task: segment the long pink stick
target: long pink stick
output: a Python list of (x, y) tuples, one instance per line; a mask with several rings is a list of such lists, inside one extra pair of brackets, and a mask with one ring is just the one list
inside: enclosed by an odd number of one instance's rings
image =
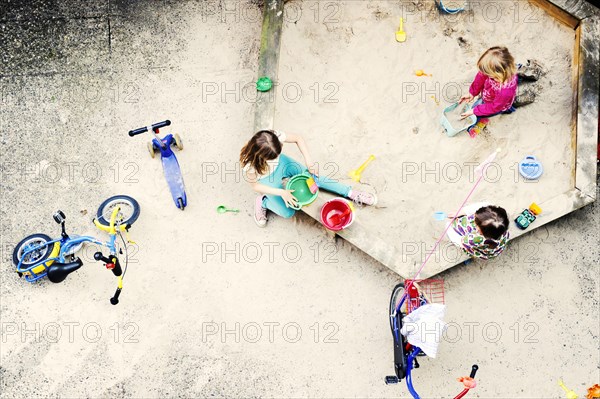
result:
[(407, 296), (409, 289), (412, 285), (413, 281), (417, 279), (424, 268), (426, 264), (437, 248), (443, 239), (446, 234), (448, 230), (452, 225), (455, 220), (478, 186), (483, 178), (485, 170), (490, 163), (494, 160), (496, 156), (500, 151), (500, 148), (492, 154), (480, 165), (476, 168), (475, 173), (480, 175), (479, 177), (462, 203), (452, 219), (450, 223), (448, 223), (444, 231), (438, 239), (429, 253), (424, 260), (419, 269), (415, 275), (412, 280), (409, 281), (408, 286), (405, 287), (405, 291), (404, 296)]

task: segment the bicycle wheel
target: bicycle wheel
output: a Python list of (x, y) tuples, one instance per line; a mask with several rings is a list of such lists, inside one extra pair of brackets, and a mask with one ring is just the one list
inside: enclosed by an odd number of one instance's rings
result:
[(390, 328), (393, 330), (392, 320), (396, 313), (397, 307), (404, 294), (405, 290), (403, 283), (398, 283), (394, 288), (391, 295), (389, 309), (389, 316)]
[(52, 240), (48, 235), (38, 233), (26, 237), (16, 245), (13, 251), (13, 263), (18, 266), (25, 253), (37, 247), (40, 247), (26, 254), (22, 262), (21, 267), (26, 268), (32, 265), (43, 261), (49, 258), (55, 245), (48, 245), (46, 244)]
[(117, 216), (117, 222), (121, 224), (127, 224), (131, 225), (138, 219), (140, 212), (140, 207), (137, 201), (131, 197), (123, 195), (117, 195), (107, 199), (99, 206), (97, 213), (97, 218), (98, 222), (106, 226), (109, 226), (112, 213), (115, 207), (119, 205), (120, 210)]

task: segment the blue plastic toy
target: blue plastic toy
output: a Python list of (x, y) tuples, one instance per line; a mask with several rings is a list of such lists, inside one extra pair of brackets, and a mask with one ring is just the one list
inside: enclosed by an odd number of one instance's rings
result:
[[(471, 114), (469, 117), (465, 118), (466, 122), (460, 127), (454, 127), (447, 117), (446, 114), (451, 112), (455, 110), (460, 104), (457, 102), (445, 108), (443, 111), (440, 121), (448, 137), (454, 137), (459, 133), (468, 129), (473, 126), (477, 123), (477, 116)], [(465, 103), (461, 112), (465, 112), (471, 109), (470, 104)]]
[(455, 7), (457, 8), (452, 7), (448, 7), (443, 4), (443, 0), (439, 0), (438, 3), (438, 8), (442, 11), (449, 14), (455, 14), (464, 10), (465, 9), (466, 1), (465, 4), (464, 2), (462, 7)]
[(446, 213), (442, 211), (439, 211), (434, 213), (434, 219), (438, 221), (442, 221), (444, 220), (448, 217)]
[[(185, 186), (178, 161), (170, 146), (175, 145), (179, 150), (183, 150), (183, 145), (178, 134), (168, 134), (162, 139), (154, 137), (148, 145), (148, 149), (152, 158), (155, 158), (155, 153), (158, 149), (161, 154), (161, 158), (165, 177), (169, 186), (173, 200), (179, 209), (184, 210), (187, 205), (187, 196), (185, 190)], [(150, 128), (144, 127), (129, 131), (129, 136), (133, 136), (151, 131), (157, 135), (159, 134), (159, 129), (171, 124), (170, 120), (165, 121), (153, 124)]]
[(543, 167), (536, 157), (532, 155), (527, 155), (519, 164), (519, 171), (521, 175), (525, 178), (529, 180), (535, 180), (539, 178), (543, 173)]

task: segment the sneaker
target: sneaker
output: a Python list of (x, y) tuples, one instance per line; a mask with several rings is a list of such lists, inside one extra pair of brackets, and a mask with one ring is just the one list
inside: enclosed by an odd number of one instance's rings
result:
[(262, 203), (264, 198), (263, 194), (258, 196), (257, 195), (255, 202), (254, 219), (257, 225), (262, 228), (266, 226), (267, 222), (267, 209), (263, 207)]
[(378, 200), (376, 195), (371, 193), (356, 190), (352, 190), (347, 197), (359, 205), (367, 205), (372, 206), (376, 205)]
[(545, 69), (540, 62), (534, 59), (530, 59), (524, 64), (518, 64), (517, 73), (519, 77), (525, 80), (533, 81), (537, 81), (541, 76), (545, 74)]

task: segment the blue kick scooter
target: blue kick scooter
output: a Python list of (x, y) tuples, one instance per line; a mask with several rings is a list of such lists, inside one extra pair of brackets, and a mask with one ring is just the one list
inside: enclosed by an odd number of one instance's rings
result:
[[(154, 137), (148, 145), (148, 149), (151, 157), (154, 158), (157, 150), (160, 151), (164, 174), (170, 189), (174, 201), (177, 207), (182, 210), (187, 206), (187, 198), (183, 179), (178, 161), (171, 148), (172, 144), (180, 150), (184, 148), (179, 134), (168, 134), (162, 139)], [(149, 127), (144, 127), (129, 131), (129, 136), (131, 137), (150, 131), (157, 135), (159, 134), (159, 129), (171, 125), (170, 119), (165, 121), (153, 124)]]

